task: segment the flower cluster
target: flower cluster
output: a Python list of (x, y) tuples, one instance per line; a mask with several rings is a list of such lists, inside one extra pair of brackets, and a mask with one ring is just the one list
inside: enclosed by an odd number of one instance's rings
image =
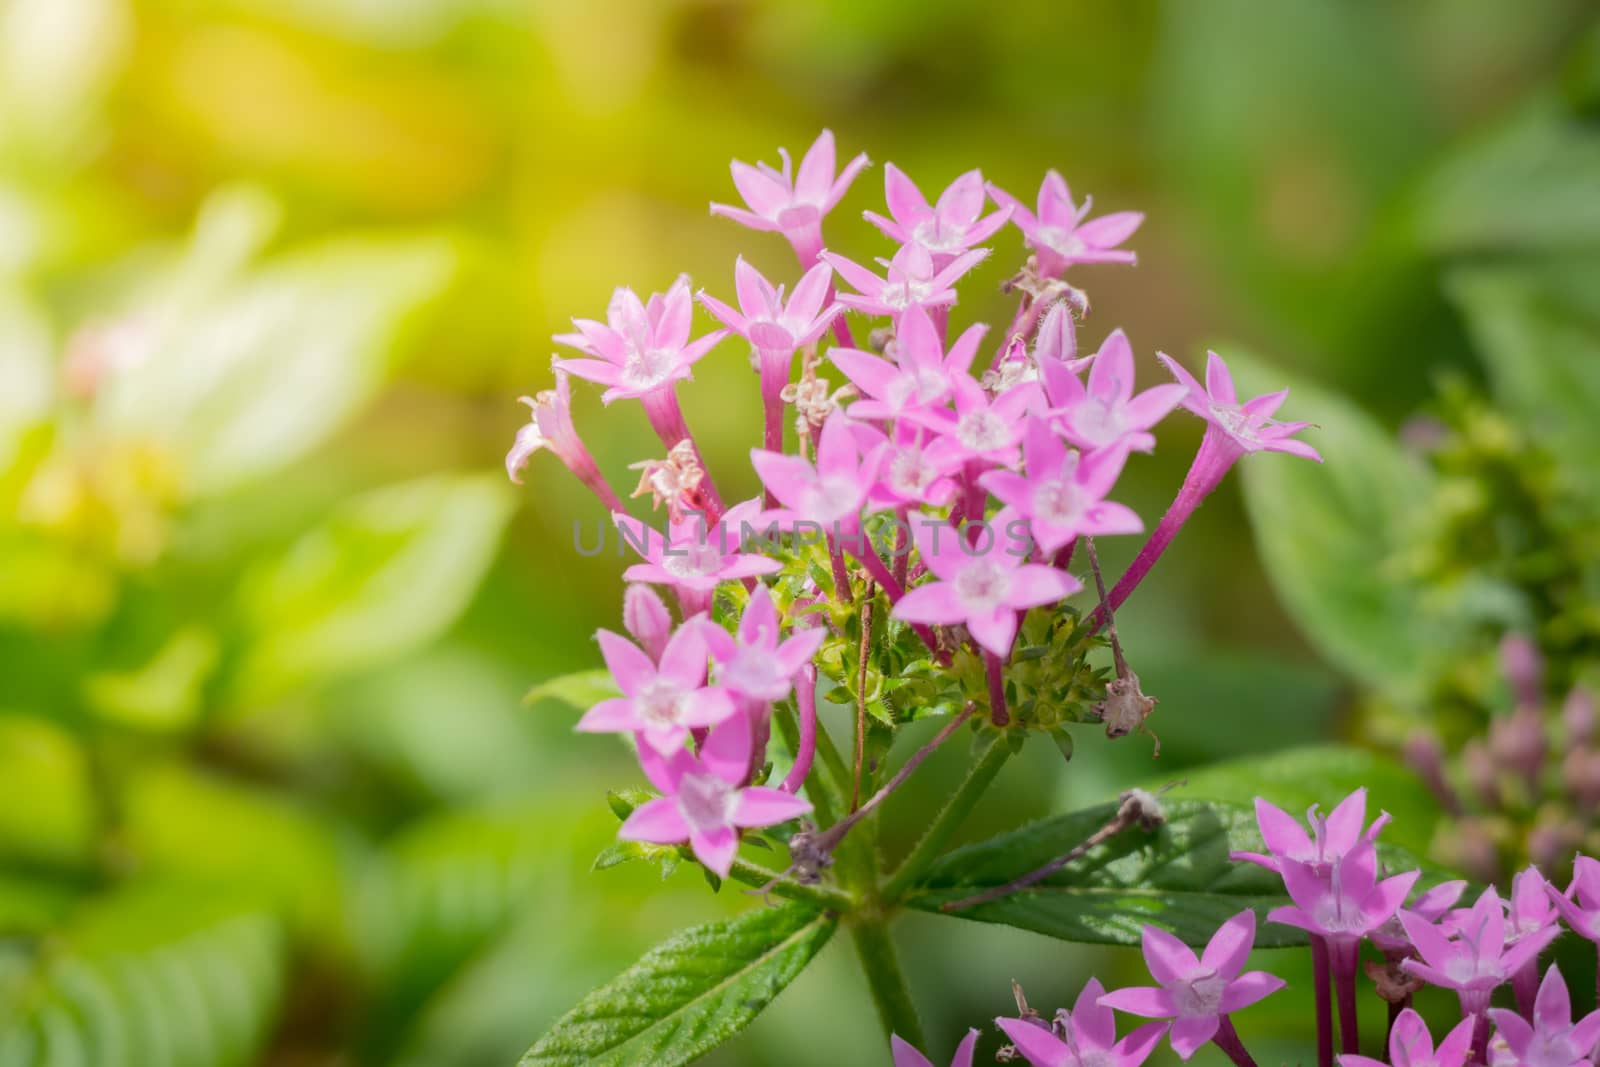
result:
[[(1234, 860), (1262, 865), (1280, 876), (1290, 904), (1271, 910), (1267, 921), (1301, 928), (1309, 937), (1314, 967), (1319, 1065), (1333, 1067), (1465, 1067), (1468, 1063), (1508, 1067), (1587, 1067), (1600, 1045), (1600, 1010), (1574, 1021), (1568, 988), (1558, 966), (1539, 971), (1539, 956), (1561, 933), (1561, 919), (1584, 938), (1600, 943), (1600, 862), (1580, 856), (1572, 885), (1564, 892), (1531, 867), (1515, 876), (1508, 899), (1490, 885), (1469, 905), (1459, 906), (1466, 882), (1445, 882), (1416, 893), (1419, 870), (1382, 876), (1376, 841), (1388, 815), (1367, 824), (1365, 789), (1354, 792), (1325, 816), (1314, 806), (1304, 823), (1264, 800), (1255, 803), (1265, 853), (1234, 853)], [(995, 1020), (1017, 1056), (1036, 1067), (1139, 1067), (1163, 1038), (1184, 1061), (1211, 1041), (1242, 1067), (1254, 1066), (1229, 1016), (1286, 986), (1282, 978), (1244, 969), (1255, 940), (1256, 915), (1247, 909), (1223, 923), (1198, 956), (1175, 936), (1152, 925), (1143, 928), (1143, 955), (1156, 985), (1107, 991), (1095, 978), (1088, 982), (1073, 1008), (1047, 1022), (1035, 1013)], [(1360, 1055), (1357, 1021), (1357, 962), (1364, 942), (1385, 961), (1367, 965), (1376, 990), (1392, 1007), (1387, 1062)], [(1458, 993), (1463, 1019), (1436, 1043), (1410, 998), (1424, 984)], [(1116, 1041), (1114, 1011), (1165, 1021), (1143, 1025)], [(894, 1067), (926, 1064), (915, 1050), (897, 1044)], [(1330, 992), (1336, 992), (1343, 1053), (1335, 1057)], [(1517, 1009), (1490, 1007), (1493, 993), (1509, 984)], [(971, 1038), (957, 1057), (955, 1067), (970, 1063)]]
[[(1080, 540), (1144, 529), (1136, 513), (1111, 498), (1128, 457), (1155, 447), (1154, 427), (1180, 406), (1206, 420), (1205, 440), (1174, 505), (1092, 622), (1103, 628), (1196, 507), (1243, 454), (1263, 450), (1320, 458), (1294, 435), (1306, 424), (1275, 421), (1282, 392), (1242, 401), (1221, 358), (1210, 355), (1204, 385), (1165, 355), (1175, 382), (1137, 389), (1134, 347), (1119, 329), (1089, 355), (1078, 351), (1077, 322), (1088, 302), (1063, 276), (1076, 265), (1134, 262), (1125, 245), (1143, 221), (1137, 212), (1092, 217), (1056, 172), (1045, 177), (1034, 212), (972, 170), (930, 200), (900, 168), (885, 166), (886, 214), (865, 214), (895, 245), (873, 267), (827, 249), (822, 227), (868, 162), (863, 154), (839, 169), (833, 135), (825, 131), (796, 166), (733, 163), (733, 182), (745, 206), (712, 205), (712, 211), (754, 230), (782, 233), (799, 259), (794, 285), (774, 283), (741, 257), (733, 266), (733, 300), (693, 291), (685, 277), (650, 298), (617, 288), (602, 320), (580, 318), (555, 340), (579, 355), (555, 360), (557, 388), (529, 401), (534, 417), (506, 459), (514, 480), (537, 449), (549, 449), (594, 492), (643, 561), (626, 570), (625, 626), (634, 640), (603, 630), (598, 641), (620, 695), (592, 707), (579, 729), (628, 734), (659, 797), (634, 811), (620, 831), (626, 839), (688, 846), (708, 869), (726, 875), (743, 831), (786, 822), (812, 810), (802, 798), (815, 749), (818, 675), (844, 685), (838, 666), (818, 651), (850, 619), (885, 618), (938, 671), (963, 656), (986, 674), (992, 724), (1009, 726), (1005, 678), (1023, 624), (1031, 610), (1053, 611), (1085, 586), (1069, 569)], [(763, 496), (726, 506), (680, 407), (677, 390), (720, 342), (736, 337), (748, 344), (765, 420), (762, 445), (749, 454)], [(639, 401), (667, 454), (642, 460), (639, 492), (667, 510), (664, 530), (630, 515), (573, 427), (571, 377), (602, 386), (604, 402)], [(1032, 251), (1007, 287), (1021, 298), (1011, 324), (996, 338), (983, 323), (951, 327), (958, 286), (990, 255), (986, 244), (1009, 223)], [(765, 786), (775, 709), (793, 698), (793, 767), (776, 788)], [(1148, 710), (1118, 651), (1118, 680)], [(697, 301), (718, 324), (703, 333), (693, 325)], [(832, 389), (823, 374), (829, 364), (848, 384)], [(654, 590), (671, 591), (678, 619)]]

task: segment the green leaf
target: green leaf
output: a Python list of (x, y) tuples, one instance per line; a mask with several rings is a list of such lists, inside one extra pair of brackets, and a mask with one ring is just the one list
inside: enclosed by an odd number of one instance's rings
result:
[[(1530, 434), (1552, 447), (1572, 483), (1592, 491), (1592, 473), (1600, 458), (1600, 315), (1600, 258), (1529, 265), (1471, 267), (1455, 271), (1448, 277), (1448, 290), (1462, 311), (1480, 349), (1497, 399), (1525, 419)], [(1600, 189), (1599, 170), (1591, 186)]]
[(689, 928), (660, 945), (615, 979), (588, 995), (526, 1053), (520, 1067), (629, 1067), (636, 1064), (669, 1067), (688, 1063), (743, 1030), (800, 972), (834, 933), (836, 918), (792, 904), (781, 908), (759, 908), (733, 918)]
[(1314, 646), (1337, 666), (1358, 679), (1403, 699), (1415, 699), (1424, 692), (1431, 665), (1444, 657), (1453, 637), (1443, 612), (1431, 608), (1424, 590), (1408, 579), (1403, 557), (1420, 535), (1415, 529), (1433, 485), (1431, 474), (1402, 450), (1381, 426), (1342, 397), (1231, 351), (1227, 356), (1245, 395), (1291, 386), (1287, 417), (1311, 421), (1315, 426), (1302, 435), (1323, 453), (1324, 464), (1268, 453), (1246, 456), (1239, 464), (1246, 504), (1260, 555), (1282, 603)]
[(555, 701), (584, 712), (600, 701), (620, 696), (621, 692), (609, 670), (601, 668), (574, 672), (549, 679), (536, 685), (528, 691), (523, 700), (525, 705), (530, 706), (546, 701)]
[[(1264, 921), (1272, 908), (1289, 903), (1279, 878), (1262, 867), (1229, 859), (1231, 851), (1264, 852), (1253, 810), (1241, 805), (1184, 799), (1166, 803), (1167, 822), (1153, 833), (1136, 828), (1122, 832), (1043, 881), (997, 900), (954, 912), (962, 918), (1017, 927), (1066, 941), (1135, 946), (1146, 923), (1164, 928), (1191, 945), (1203, 946), (1223, 921), (1247, 907), (1258, 914), (1258, 948), (1287, 947), (1306, 943), (1300, 930)], [(1079, 846), (1116, 814), (1116, 803), (1042, 821), (948, 854), (929, 870), (906, 900), (908, 905), (928, 912), (1014, 880)], [(1385, 849), (1385, 861), (1397, 868), (1418, 866), (1407, 852)]]
[(439, 476), (377, 490), (346, 501), (329, 518), (252, 574), (241, 592), (241, 611), (256, 640), (241, 669), (235, 692), (242, 703), (266, 702), (293, 688), (393, 660), (435, 639), (464, 610), (495, 556), (513, 501), (507, 489), (489, 476)]
[(28, 716), (0, 716), (0, 830), (0, 859), (58, 868), (82, 868), (93, 858), (98, 822), (88, 756), (72, 736), (53, 723)]

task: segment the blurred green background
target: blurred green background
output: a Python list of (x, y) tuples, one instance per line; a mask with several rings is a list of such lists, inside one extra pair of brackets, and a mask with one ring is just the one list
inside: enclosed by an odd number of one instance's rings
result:
[[(1226, 339), (1350, 395), (1393, 426), (1424, 402), (1441, 367), (1481, 374), (1438, 278), (1440, 258), (1521, 241), (1596, 243), (1600, 44), (1581, 0), (971, 4), (936, 0), (5, 0), (0, 3), (0, 936), (0, 1064), (508, 1065), (566, 1006), (680, 925), (754, 904), (685, 870), (662, 885), (642, 864), (589, 872), (615, 827), (603, 794), (638, 775), (620, 747), (570, 734), (570, 709), (520, 704), (537, 680), (599, 663), (590, 634), (618, 618), (621, 560), (573, 553), (572, 522), (601, 520), (599, 506), (544, 454), (514, 490), (499, 465), (525, 413), (513, 398), (549, 386), (550, 333), (602, 309), (613, 285), (663, 290), (680, 271), (727, 297), (738, 252), (779, 279), (795, 273), (783, 242), (708, 216), (707, 201), (732, 199), (728, 159), (772, 159), (833, 127), (842, 151), (897, 162), (931, 193), (971, 166), (1028, 200), (1049, 166), (1104, 210), (1144, 209), (1139, 269), (1091, 268), (1076, 279), (1094, 299), (1085, 345), (1124, 325), (1151, 381), (1157, 348), (1191, 361)], [(971, 837), (1096, 800), (1156, 773), (1339, 735), (1353, 690), (1299, 640), (1265, 580), (1232, 486), (1203, 510), (1120, 621), (1165, 746), (1157, 769), (1139, 739), (1109, 748), (1086, 726), (1070, 768), (1042, 742), (1011, 768), (968, 829)], [(1042, 1007), (1067, 1003), (1090, 970), (1131, 974), (1128, 959), (993, 928), (912, 915), (899, 929), (914, 987), (944, 1056), (962, 1030), (1008, 1009), (1011, 977)], [(755, 1067), (884, 1061), (865, 990), (842, 937), (717, 1064)], [(741, 352), (730, 343), (705, 360), (683, 402), (726, 492), (749, 496), (760, 405)], [(603, 411), (584, 387), (578, 424), (614, 483), (656, 447), (638, 410)], [(1122, 497), (1153, 522), (1182, 477), (1199, 425), (1174, 418), (1155, 457), (1131, 463)], [(881, 171), (872, 169), (829, 222), (829, 245), (862, 261), (887, 250), (858, 212), (881, 207)], [(1023, 254), (1011, 230), (966, 285), (958, 318), (1008, 315), (998, 287)], [(889, 847), (900, 850), (963, 759), (945, 751), (893, 807)], [(1552, 122), (1588, 123), (1580, 181), (1546, 183)], [(1298, 1033), (1298, 1002), (1246, 1013), (1241, 1031)], [(1459, 159), (1486, 152), (1506, 166), (1460, 178)], [(1135, 545), (1105, 547), (1114, 569)]]

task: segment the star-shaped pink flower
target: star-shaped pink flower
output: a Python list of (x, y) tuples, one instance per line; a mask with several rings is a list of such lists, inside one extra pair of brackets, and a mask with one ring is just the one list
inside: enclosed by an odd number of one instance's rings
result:
[(954, 409), (912, 409), (905, 412), (906, 419), (933, 430), (948, 440), (964, 461), (972, 461), (988, 466), (1015, 466), (1018, 458), (1018, 447), (1028, 422), (1027, 416), (1041, 405), (1042, 395), (1036, 383), (1022, 383), (996, 396), (991, 396), (971, 377), (963, 375), (952, 378)]
[(870, 163), (865, 153), (860, 153), (836, 174), (836, 151), (833, 133), (825, 128), (803, 157), (796, 174), (786, 149), (780, 148), (781, 170), (760, 161), (754, 166), (736, 160), (730, 165), (734, 183), (749, 210), (717, 203), (711, 204), (711, 211), (756, 230), (781, 232), (790, 242), (803, 265), (810, 268), (822, 248), (821, 221), (844, 196), (857, 174)]
[(1135, 253), (1117, 248), (1141, 226), (1144, 215), (1134, 212), (1120, 212), (1085, 222), (1093, 201), (1086, 199), (1081, 207), (1074, 205), (1068, 185), (1058, 172), (1052, 170), (1047, 173), (1038, 195), (1037, 214), (1031, 212), (1016, 198), (991, 183), (988, 188), (996, 203), (1013, 208), (1011, 219), (1023, 233), (1029, 246), (1034, 250), (1039, 271), (1046, 276), (1059, 277), (1073, 264), (1105, 262), (1135, 263)]
[(711, 655), (717, 666), (716, 677), (719, 684), (745, 697), (769, 703), (784, 699), (791, 691), (795, 674), (812, 659), (827, 633), (821, 628), (802, 629), (786, 640), (781, 640), (781, 620), (768, 587), (758, 584), (751, 594), (741, 618), (737, 634), (733, 635), (713, 623), (706, 623), (705, 634)]
[(1255, 914), (1247, 909), (1225, 922), (1211, 939), (1200, 958), (1177, 937), (1150, 925), (1144, 926), (1142, 944), (1146, 964), (1159, 986), (1123, 988), (1101, 997), (1098, 1003), (1138, 1016), (1173, 1020), (1169, 1036), (1172, 1048), (1184, 1061), (1218, 1033), (1224, 1016), (1258, 1002), (1287, 984), (1280, 978), (1262, 971), (1240, 973), (1254, 944)]
[(1183, 401), (1187, 389), (1181, 384), (1158, 385), (1134, 396), (1135, 369), (1133, 351), (1124, 331), (1117, 329), (1106, 338), (1090, 364), (1087, 389), (1066, 361), (1040, 359), (1040, 371), (1051, 409), (1064, 433), (1076, 444), (1086, 448), (1102, 448), (1125, 442), (1130, 450), (1149, 452), (1156, 442), (1149, 430)]
[(1056, 602), (1082, 589), (1081, 583), (1065, 573), (1045, 565), (1025, 563), (1021, 548), (1005, 541), (1016, 515), (1003, 509), (990, 524), (998, 535), (976, 545), (969, 544), (961, 532), (942, 522), (927, 520), (913, 523), (913, 535), (922, 560), (936, 580), (909, 590), (893, 609), (892, 616), (914, 622), (945, 625), (963, 623), (981, 647), (1002, 658), (1009, 654), (1016, 632), (1018, 611)]
[(955, 476), (962, 468), (963, 459), (959, 448), (932, 431), (907, 421), (899, 421), (888, 438), (864, 425), (861, 429), (870, 431), (882, 448), (878, 454), (877, 477), (868, 495), (868, 508), (874, 510), (905, 506), (921, 506), (942, 507), (949, 503), (957, 491)]
[(1105, 500), (1120, 475), (1127, 453), (1126, 447), (1104, 449), (1085, 455), (1067, 448), (1042, 418), (1029, 418), (1023, 442), (1024, 474), (1001, 470), (987, 472), (978, 478), (983, 487), (1027, 518), (1033, 539), (1048, 553), (1053, 553), (1080, 536), (1138, 533), (1144, 528), (1139, 516), (1124, 505)]
[(1319, 875), (1313, 866), (1289, 861), (1278, 866), (1293, 905), (1276, 908), (1269, 915), (1269, 921), (1293, 926), (1327, 939), (1332, 944), (1354, 945), (1395, 916), (1421, 871), (1409, 871), (1380, 881), (1377, 877), (1377, 852), (1374, 843), (1364, 839), (1331, 865), (1326, 875)]
[(840, 276), (857, 289), (856, 293), (840, 295), (838, 299), (841, 304), (867, 314), (897, 316), (911, 307), (946, 307), (955, 303), (957, 298), (954, 284), (988, 254), (986, 250), (974, 249), (956, 256), (947, 264), (937, 266), (931, 253), (916, 245), (905, 245), (889, 260), (877, 260), (887, 271), (882, 277), (856, 262), (831, 252), (821, 252), (821, 258), (833, 266)]
[(712, 315), (731, 331), (746, 339), (758, 352), (779, 354), (786, 360), (799, 348), (815, 341), (822, 335), (839, 309), (836, 305), (823, 308), (831, 288), (832, 268), (820, 263), (805, 272), (786, 302), (783, 286), (775, 287), (741, 256), (735, 264), (735, 287), (739, 310), (701, 291), (697, 297)]
[(1338, 1056), (1339, 1067), (1465, 1067), (1470, 1060), (1474, 1019), (1468, 1018), (1457, 1024), (1435, 1048), (1431, 1035), (1425, 1022), (1415, 1010), (1406, 1007), (1396, 1018), (1389, 1036), (1390, 1057), (1387, 1064), (1380, 1060), (1352, 1054)]
[(576, 725), (583, 732), (636, 732), (644, 746), (666, 755), (682, 748), (691, 728), (707, 727), (723, 721), (734, 714), (735, 706), (727, 690), (706, 686), (708, 649), (702, 630), (703, 616), (679, 628), (664, 648), (659, 665), (637, 646), (617, 634), (602, 629), (596, 634), (606, 663), (623, 695), (596, 703)]
[(1574, 932), (1591, 941), (1600, 943), (1600, 861), (1579, 854), (1574, 861), (1574, 876), (1567, 893), (1563, 894), (1551, 884), (1546, 891), (1551, 901)]
[(1508, 948), (1506, 937), (1506, 918), (1501, 898), (1491, 885), (1465, 914), (1448, 919), (1448, 929), (1403, 911), (1399, 914), (1404, 928), (1420, 958), (1401, 961), (1401, 969), (1433, 985), (1457, 991), (1465, 1015), (1482, 1015), (1487, 1009), (1492, 993), (1531, 960), (1535, 959), (1559, 932), (1557, 927), (1524, 938)]
[(885, 165), (885, 194), (891, 219), (867, 210), (862, 214), (888, 236), (903, 244), (914, 243), (945, 262), (990, 238), (1010, 219), (1011, 209), (1003, 207), (985, 217), (982, 212), (988, 198), (981, 172), (975, 169), (956, 178), (931, 206), (913, 181), (891, 162)]
[(574, 319), (577, 332), (555, 335), (555, 340), (585, 353), (586, 359), (556, 359), (555, 366), (580, 378), (607, 386), (601, 400), (608, 404), (619, 398), (641, 398), (691, 377), (691, 367), (727, 335), (721, 328), (691, 343), (693, 304), (687, 278), (679, 278), (665, 294), (653, 294), (646, 304), (631, 289), (618, 287), (608, 307), (606, 324), (586, 319)]
[(775, 825), (809, 813), (812, 805), (797, 796), (774, 788), (746, 786), (752, 751), (752, 726), (748, 716), (739, 712), (709, 732), (697, 756), (682, 747), (665, 756), (646, 746), (640, 749), (640, 762), (651, 783), (666, 796), (649, 801), (634, 810), (618, 831), (619, 838), (661, 844), (688, 843), (698, 859), (718, 876), (727, 877), (737, 852), (740, 830)]
[(876, 460), (874, 455), (863, 456), (850, 418), (838, 410), (823, 424), (816, 451), (816, 464), (802, 457), (758, 449), (751, 451), (751, 462), (765, 487), (783, 507), (772, 517), (784, 522), (814, 523), (830, 532), (855, 530), (863, 503), (873, 483)]
[(615, 516), (615, 523), (624, 541), (644, 558), (644, 562), (630, 566), (623, 575), (626, 580), (671, 586), (697, 606), (697, 611), (709, 605), (710, 596), (719, 583), (772, 573), (782, 568), (778, 561), (762, 555), (744, 551), (744, 537), (753, 527), (760, 510), (760, 500), (752, 499), (730, 508), (716, 524), (706, 525), (703, 515), (691, 515), (670, 524), (665, 536), (638, 520), (622, 515)]
[(957, 338), (947, 356), (938, 331), (925, 309), (915, 305), (904, 312), (897, 321), (892, 360), (859, 350), (836, 347), (830, 350), (829, 356), (864, 396), (849, 407), (851, 418), (884, 420), (897, 418), (907, 410), (935, 406), (950, 397), (955, 379), (967, 376), (988, 326), (974, 323)]
[(1282, 423), (1271, 418), (1288, 396), (1287, 388), (1240, 403), (1232, 377), (1224, 360), (1214, 352), (1208, 352), (1206, 383), (1204, 387), (1176, 361), (1161, 353), (1157, 354), (1187, 392), (1182, 401), (1184, 407), (1206, 420), (1220, 441), (1227, 441), (1228, 462), (1246, 453), (1261, 451), (1282, 452), (1322, 462), (1321, 455), (1311, 446), (1292, 437), (1310, 423)]
[(1488, 1013), (1496, 1028), (1495, 1038), (1491, 1045), (1491, 1063), (1496, 1067), (1576, 1067), (1589, 1064), (1600, 1039), (1600, 1011), (1592, 1012), (1574, 1024), (1568, 988), (1557, 966), (1551, 965), (1539, 986), (1530, 1021), (1517, 1012), (1492, 1007)]
[(1026, 1019), (996, 1018), (996, 1023), (1032, 1067), (1141, 1067), (1169, 1029), (1166, 1023), (1150, 1023), (1135, 1029), (1120, 1041), (1116, 1040), (1114, 1011), (1100, 1003), (1106, 991), (1097, 978), (1091, 978), (1081, 991), (1070, 1013), (1064, 1010), (1057, 1013), (1055, 1031)]
[(539, 392), (536, 397), (519, 397), (530, 409), (530, 421), (519, 430), (505, 461), (507, 475), (514, 484), (522, 485), (520, 474), (533, 454), (542, 449), (548, 449), (613, 512), (625, 511), (620, 500), (605, 479), (575, 428), (572, 420), (570, 386), (567, 372), (557, 369), (555, 373), (555, 389)]
[[(934, 1067), (933, 1063), (917, 1049), (897, 1035), (891, 1035), (891, 1049), (893, 1057), (893, 1067)], [(949, 1067), (972, 1067), (974, 1054), (979, 1033), (977, 1029), (970, 1029), (957, 1048)]]
[(1353, 791), (1324, 817), (1315, 804), (1307, 812), (1306, 821), (1312, 830), (1309, 834), (1297, 819), (1259, 796), (1255, 801), (1255, 810), (1262, 837), (1270, 855), (1242, 852), (1231, 852), (1232, 860), (1250, 862), (1280, 873), (1284, 867), (1292, 864), (1307, 865), (1320, 874), (1326, 874), (1334, 864), (1364, 841), (1373, 841), (1391, 818), (1385, 811), (1368, 827), (1365, 822), (1367, 790), (1362, 787)]
[[(1419, 894), (1416, 899), (1404, 906), (1405, 910), (1431, 923), (1437, 923), (1453, 909), (1469, 884), (1464, 880), (1455, 880), (1441, 883)], [(1371, 941), (1381, 951), (1395, 959), (1413, 954), (1412, 946), (1404, 931), (1398, 913), (1369, 935)]]

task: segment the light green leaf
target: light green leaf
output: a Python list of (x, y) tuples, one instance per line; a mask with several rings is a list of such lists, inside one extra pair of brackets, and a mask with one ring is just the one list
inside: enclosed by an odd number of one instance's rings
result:
[(589, 994), (526, 1053), (520, 1067), (630, 1067), (637, 1064), (670, 1067), (688, 1063), (741, 1031), (800, 973), (830, 937), (836, 925), (835, 916), (796, 905), (779, 908), (759, 908), (736, 917), (691, 928), (661, 944), (611, 982)]
[[(1269, 910), (1288, 903), (1280, 877), (1254, 864), (1231, 861), (1231, 851), (1265, 852), (1252, 809), (1241, 805), (1183, 799), (1166, 803), (1167, 822), (1153, 833), (1136, 827), (1120, 833), (1045, 880), (998, 900), (953, 912), (965, 919), (1009, 925), (1067, 941), (1133, 946), (1139, 944), (1142, 927), (1148, 923), (1168, 930), (1190, 945), (1204, 945), (1222, 922), (1247, 907), (1258, 914), (1257, 948), (1284, 947), (1306, 943), (1300, 930), (1264, 921)], [(1043, 821), (952, 852), (932, 867), (906, 901), (909, 906), (930, 911), (1015, 880), (1080, 845), (1114, 816), (1117, 806), (1110, 804)], [(1398, 868), (1418, 866), (1407, 853), (1385, 849), (1385, 861)]]
[(81, 867), (92, 859), (98, 823), (88, 758), (75, 739), (54, 723), (27, 716), (0, 716), (0, 830), (0, 859), (57, 867)]
[(609, 670), (603, 669), (593, 669), (568, 674), (549, 679), (534, 686), (524, 697), (524, 704), (530, 706), (549, 700), (558, 702), (578, 710), (586, 710), (601, 701), (621, 696), (621, 692)]
[(1360, 680), (1407, 700), (1423, 693), (1431, 664), (1442, 658), (1453, 637), (1444, 611), (1432, 612), (1424, 590), (1407, 580), (1402, 557), (1416, 539), (1433, 483), (1430, 473), (1402, 450), (1383, 428), (1344, 398), (1230, 351), (1226, 358), (1241, 383), (1241, 396), (1290, 386), (1285, 417), (1314, 423), (1302, 436), (1321, 451), (1324, 464), (1268, 453), (1247, 456), (1238, 463), (1248, 512), (1263, 563), (1284, 606), (1314, 646), (1334, 664)]
[(295, 686), (322, 681), (398, 657), (433, 640), (464, 610), (495, 556), (512, 504), (506, 488), (487, 475), (428, 478), (371, 492), (344, 502), (333, 515), (250, 576), (241, 593), (241, 611), (255, 639), (235, 687), (238, 699), (246, 703), (267, 701)]

